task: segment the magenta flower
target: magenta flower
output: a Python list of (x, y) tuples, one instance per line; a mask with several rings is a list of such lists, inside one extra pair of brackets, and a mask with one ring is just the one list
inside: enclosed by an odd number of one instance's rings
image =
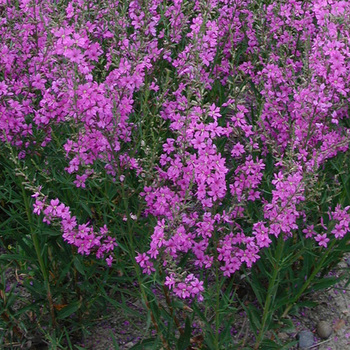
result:
[(326, 233), (322, 235), (320, 234), (319, 234), (314, 238), (316, 242), (318, 242), (319, 245), (325, 247), (323, 248), (327, 248), (327, 244), (330, 240), (331, 239), (327, 238), (327, 234)]
[(306, 234), (305, 238), (311, 238), (316, 235), (318, 234), (314, 231), (314, 225), (308, 225), (307, 228), (302, 231), (302, 232)]

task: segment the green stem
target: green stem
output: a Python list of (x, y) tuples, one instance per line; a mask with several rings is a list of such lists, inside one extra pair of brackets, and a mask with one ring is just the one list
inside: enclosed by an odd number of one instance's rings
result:
[(268, 289), (264, 306), (262, 321), (259, 334), (256, 341), (254, 348), (256, 350), (260, 347), (259, 346), (263, 339), (266, 330), (266, 326), (268, 322), (268, 318), (270, 317), (270, 308), (275, 298), (278, 288), (278, 284), (275, 283), (278, 277), (280, 269), (280, 262), (283, 254), (284, 246), (284, 239), (281, 233), (278, 238), (277, 246), (276, 251), (276, 257), (275, 262), (273, 268), (273, 272), (271, 277), (269, 281)]
[[(218, 265), (216, 262), (215, 266), (216, 265), (215, 269), (216, 269), (215, 273), (216, 277), (216, 301), (215, 320), (215, 330), (216, 328), (215, 337), (215, 349), (219, 350), (219, 333), (220, 315), (219, 311), (220, 301), (220, 291), (219, 276)], [(217, 262), (217, 259), (214, 260)]]
[(328, 256), (336, 242), (336, 240), (333, 240), (328, 248), (324, 254), (322, 254), (320, 261), (309, 277), (307, 279), (300, 290), (292, 300), (292, 301), (286, 308), (281, 318), (285, 318), (290, 310), (293, 306), (299, 299), (305, 291), (310, 285), (318, 273), (319, 273), (323, 266), (324, 262)]
[[(213, 235), (214, 253), (215, 275), (215, 311), (214, 309), (215, 315), (215, 332), (214, 341), (215, 349), (218, 350), (220, 347), (219, 336), (220, 318), (220, 314), (219, 310), (220, 306), (220, 294), (221, 288), (219, 276), (220, 273), (219, 268), (219, 262), (217, 258), (218, 252), (217, 254), (218, 240), (218, 235), (216, 230), (214, 230)], [(214, 213), (216, 211), (216, 207), (214, 207), (213, 209)]]
[(44, 279), (44, 283), (47, 294), (47, 299), (49, 303), (49, 307), (52, 323), (53, 328), (56, 328), (57, 325), (56, 322), (52, 297), (49, 280), (48, 273), (41, 252), (40, 245), (37, 233), (33, 229), (33, 224), (31, 211), (29, 202), (22, 182), (20, 182), (20, 186), (22, 191), (23, 200), (25, 205), (27, 218), (28, 218), (29, 225), (31, 237), (33, 242), (37, 258), (39, 263), (40, 269)]
[(157, 333), (160, 337), (164, 347), (167, 350), (171, 350), (171, 349), (167, 341), (163, 336), (159, 329), (158, 323), (154, 316), (144, 287), (142, 282), (140, 268), (136, 261), (135, 256), (135, 250), (133, 236), (133, 225), (129, 224), (131, 219), (128, 204), (128, 199), (126, 196), (124, 185), (125, 184), (121, 183), (122, 194), (125, 211), (126, 211), (128, 231), (129, 254), (130, 254), (136, 275), (139, 287), (140, 287), (141, 295), (148, 311), (150, 313), (151, 319)]

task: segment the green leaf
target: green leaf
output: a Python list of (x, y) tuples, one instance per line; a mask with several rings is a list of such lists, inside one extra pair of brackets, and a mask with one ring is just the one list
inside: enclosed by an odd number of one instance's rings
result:
[(247, 306), (249, 307), (245, 307), (250, 323), (251, 326), (254, 333), (256, 334), (259, 332), (257, 331), (261, 329), (261, 321), (260, 323), (261, 316), (261, 312), (251, 303)]
[(207, 333), (204, 339), (204, 343), (209, 347), (206, 349), (215, 349), (214, 340), (214, 338), (212, 334), (208, 333)]
[(280, 322), (283, 323), (284, 326), (282, 327), (284, 332), (293, 332), (295, 331), (295, 327), (291, 319), (281, 319)]
[(208, 319), (198, 306), (197, 306), (195, 302), (192, 306), (192, 307), (194, 310), (197, 316), (201, 317), (200, 318), (205, 324), (209, 329), (210, 327), (210, 322), (209, 324)]
[(319, 281), (317, 281), (310, 286), (309, 291), (320, 290), (326, 289), (332, 286), (338, 282), (339, 282), (339, 278), (337, 277), (326, 277), (328, 278), (324, 278)]
[(0, 256), (0, 260), (9, 260), (24, 261), (28, 260), (28, 258), (24, 256), (17, 254), (1, 254)]
[(47, 230), (43, 230), (41, 233), (44, 237), (44, 235), (51, 236), (60, 236), (63, 234), (58, 230), (53, 230), (45, 229)]
[(85, 276), (85, 271), (83, 266), (80, 261), (80, 259), (76, 256), (75, 255), (73, 262), (74, 262), (74, 266), (77, 270), (78, 272), (84, 276)]
[(70, 304), (62, 309), (58, 313), (57, 319), (64, 319), (68, 317), (78, 310), (81, 306), (81, 301), (75, 301)]
[(119, 346), (112, 331), (110, 331), (110, 335), (112, 339), (113, 345), (115, 350), (120, 350)]
[(180, 337), (177, 344), (177, 350), (186, 350), (190, 344), (191, 334), (191, 326), (190, 321), (188, 316), (186, 319), (184, 332)]
[(66, 339), (68, 343), (70, 349), (73, 349), (73, 347), (70, 340), (70, 337), (68, 333), (66, 327), (64, 330), (66, 337)]
[(87, 204), (83, 202), (85, 201), (80, 201), (81, 206), (82, 206), (91, 218), (92, 214), (91, 209), (86, 205)]
[(153, 350), (158, 348), (156, 346), (158, 343), (157, 339), (153, 338), (148, 338), (150, 339), (142, 340), (137, 344), (133, 346), (130, 350)]
[(269, 339), (264, 339), (266, 340), (263, 340), (259, 347), (259, 350), (275, 350), (273, 349), (280, 350), (287, 350), (291, 349), (292, 346), (297, 344), (298, 340), (292, 341), (282, 346), (274, 341)]
[(272, 340), (268, 339), (266, 339), (262, 341), (259, 347), (259, 350), (272, 350), (276, 349), (277, 350), (281, 350), (281, 346)]
[(289, 350), (293, 348), (298, 342), (297, 340), (293, 340), (295, 341), (291, 341), (286, 344), (281, 348), (279, 349), (282, 350)]

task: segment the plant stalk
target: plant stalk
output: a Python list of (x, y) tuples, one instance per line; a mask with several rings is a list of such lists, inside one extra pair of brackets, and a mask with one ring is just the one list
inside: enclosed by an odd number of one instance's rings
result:
[(283, 314), (282, 313), (282, 318), (285, 318), (290, 310), (293, 306), (298, 300), (304, 292), (310, 285), (311, 283), (322, 268), (324, 262), (328, 256), (336, 242), (335, 238), (326, 251), (322, 256), (320, 261), (317, 266), (310, 275), (305, 282), (302, 287), (292, 301), (286, 308)]
[(148, 311), (150, 314), (152, 322), (157, 333), (160, 337), (164, 347), (167, 350), (171, 350), (171, 349), (167, 341), (164, 337), (162, 333), (160, 332), (158, 324), (151, 309), (149, 301), (141, 280), (140, 273), (140, 268), (136, 261), (135, 256), (135, 250), (132, 231), (132, 227), (130, 223), (130, 214), (128, 204), (128, 200), (125, 193), (124, 184), (121, 184), (123, 201), (126, 213), (127, 218), (129, 249), (129, 251), (136, 274), (137, 279), (141, 294)]
[(28, 198), (25, 192), (22, 182), (20, 182), (20, 185), (25, 206), (27, 216), (29, 224), (31, 237), (33, 242), (37, 258), (39, 263), (40, 269), (44, 279), (44, 283), (47, 294), (47, 299), (49, 303), (49, 307), (52, 324), (53, 328), (55, 329), (57, 325), (55, 316), (54, 307), (50, 286), (48, 274), (41, 252), (40, 245), (37, 233), (33, 229), (33, 224), (31, 212), (29, 203)]
[(280, 262), (283, 254), (284, 246), (284, 239), (282, 233), (280, 233), (277, 244), (276, 253), (276, 259), (273, 267), (273, 271), (270, 281), (269, 279), (269, 284), (267, 294), (263, 312), (261, 328), (254, 347), (254, 350), (257, 350), (264, 337), (267, 322), (269, 317), (271, 304), (272, 304), (275, 298), (278, 288), (276, 285), (276, 281), (278, 277), (280, 268)]

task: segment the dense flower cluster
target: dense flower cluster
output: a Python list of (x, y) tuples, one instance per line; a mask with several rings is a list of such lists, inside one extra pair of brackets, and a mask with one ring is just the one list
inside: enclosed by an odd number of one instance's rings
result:
[(115, 238), (108, 235), (108, 229), (105, 225), (96, 231), (87, 223), (78, 225), (76, 217), (72, 215), (69, 207), (59, 201), (59, 199), (53, 199), (48, 203), (48, 199), (42, 195), (39, 191), (32, 196), (36, 198), (34, 205), (34, 209), (33, 212), (38, 215), (43, 214), (43, 221), (48, 224), (57, 223), (59, 224), (62, 232), (62, 236), (65, 242), (76, 247), (78, 253), (88, 256), (88, 255), (93, 254), (99, 259), (104, 258), (109, 266), (111, 266), (113, 261), (114, 249), (117, 245)]
[[(320, 229), (307, 221), (307, 208), (304, 204), (310, 192), (308, 186), (329, 159), (349, 149), (350, 133), (345, 121), (349, 119), (350, 83), (350, 2), (337, 0), (275, 1), (268, 5), (251, 0), (170, 1), (118, 1), (102, 0), (96, 3), (78, 0), (57, 4), (51, 1), (19, 0), (17, 5), (0, 4), (0, 140), (19, 148), (21, 158), (40, 154), (62, 128), (70, 131), (62, 147), (66, 157), (66, 173), (75, 175), (74, 186), (86, 189), (91, 178), (103, 173), (119, 186), (132, 169), (144, 188), (140, 195), (146, 206), (143, 214), (155, 218), (156, 224), (151, 235), (149, 248), (137, 254), (136, 259), (144, 273), (151, 274), (159, 267), (166, 272), (165, 283), (179, 298), (202, 298), (203, 284), (195, 275), (198, 269), (209, 269), (217, 262), (224, 276), (231, 276), (243, 266), (250, 268), (260, 258), (259, 253), (281, 234), (286, 240), (299, 230), (325, 248), (331, 237), (341, 240), (349, 231), (349, 207), (343, 209), (339, 206), (329, 213), (331, 224)], [(42, 214), (46, 223), (59, 222), (65, 241), (77, 247), (79, 254), (107, 257), (107, 264), (111, 265), (116, 239), (104, 226), (97, 232), (87, 224), (79, 225), (67, 206), (55, 199), (48, 202), (44, 196), (36, 194), (34, 213)], [(147, 130), (158, 128), (157, 121), (165, 129), (153, 143), (160, 143), (162, 152), (151, 155), (142, 151), (138, 144), (148, 146)], [(180, 272), (177, 265), (185, 255), (192, 264), (191, 269)], [(253, 216), (248, 209), (253, 202), (260, 214)], [(268, 162), (273, 169), (273, 175), (267, 174)], [(256, 6), (261, 6), (257, 16)]]

